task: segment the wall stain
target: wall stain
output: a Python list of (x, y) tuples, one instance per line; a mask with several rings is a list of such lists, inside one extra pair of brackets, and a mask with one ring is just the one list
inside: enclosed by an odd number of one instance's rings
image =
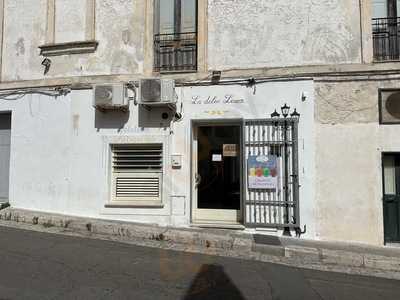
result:
[(15, 45), (16, 51), (16, 55), (18, 56), (22, 55), (21, 56), (25, 54), (25, 51), (24, 38), (20, 37)]

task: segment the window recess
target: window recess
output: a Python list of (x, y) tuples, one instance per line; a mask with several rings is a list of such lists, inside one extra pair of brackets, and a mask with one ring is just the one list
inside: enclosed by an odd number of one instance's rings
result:
[(174, 72), (193, 72), (197, 71), (197, 54), (198, 50), (197, 33), (197, 0), (155, 0), (155, 11), (154, 26), (155, 30), (154, 39), (154, 70), (161, 73)]
[[(45, 44), (40, 46), (40, 55), (45, 56), (53, 56), (90, 53), (97, 51), (98, 43), (95, 39), (95, 0), (47, 0), (47, 15), (46, 38)], [(78, 7), (82, 7), (82, 9), (75, 9)]]
[(163, 163), (163, 148), (162, 144), (116, 144), (111, 146), (112, 158), (112, 189), (111, 204), (147, 206), (160, 206), (162, 202), (162, 185)]
[(379, 89), (379, 118), (380, 124), (400, 124), (400, 89)]
[(374, 61), (391, 61), (400, 59), (400, 0), (372, 0), (372, 16), (373, 14), (372, 23), (373, 49)]

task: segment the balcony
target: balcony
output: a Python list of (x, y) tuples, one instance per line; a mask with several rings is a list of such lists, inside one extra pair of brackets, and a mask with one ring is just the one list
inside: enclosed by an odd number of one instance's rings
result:
[(154, 71), (162, 73), (187, 72), (197, 72), (197, 32), (190, 32), (188, 33), (160, 34), (156, 34), (154, 37), (154, 47), (155, 51), (154, 60)]
[(396, 18), (376, 18), (372, 19), (373, 39), (373, 51), (374, 61), (394, 61), (400, 59), (400, 47), (399, 43), (400, 39), (400, 18), (394, 17)]

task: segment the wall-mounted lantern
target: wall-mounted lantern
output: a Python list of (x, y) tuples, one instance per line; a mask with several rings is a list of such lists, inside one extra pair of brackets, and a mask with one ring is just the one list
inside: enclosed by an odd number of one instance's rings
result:
[(293, 118), (297, 120), (299, 120), (300, 116), (300, 113), (297, 112), (296, 107), (293, 112), (290, 114), (291, 118)]

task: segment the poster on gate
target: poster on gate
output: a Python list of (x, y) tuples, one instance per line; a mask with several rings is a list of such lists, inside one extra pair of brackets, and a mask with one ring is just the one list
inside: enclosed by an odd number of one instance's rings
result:
[(277, 190), (278, 186), (278, 160), (276, 155), (251, 155), (248, 158), (247, 166), (248, 164), (248, 189), (254, 189)]

